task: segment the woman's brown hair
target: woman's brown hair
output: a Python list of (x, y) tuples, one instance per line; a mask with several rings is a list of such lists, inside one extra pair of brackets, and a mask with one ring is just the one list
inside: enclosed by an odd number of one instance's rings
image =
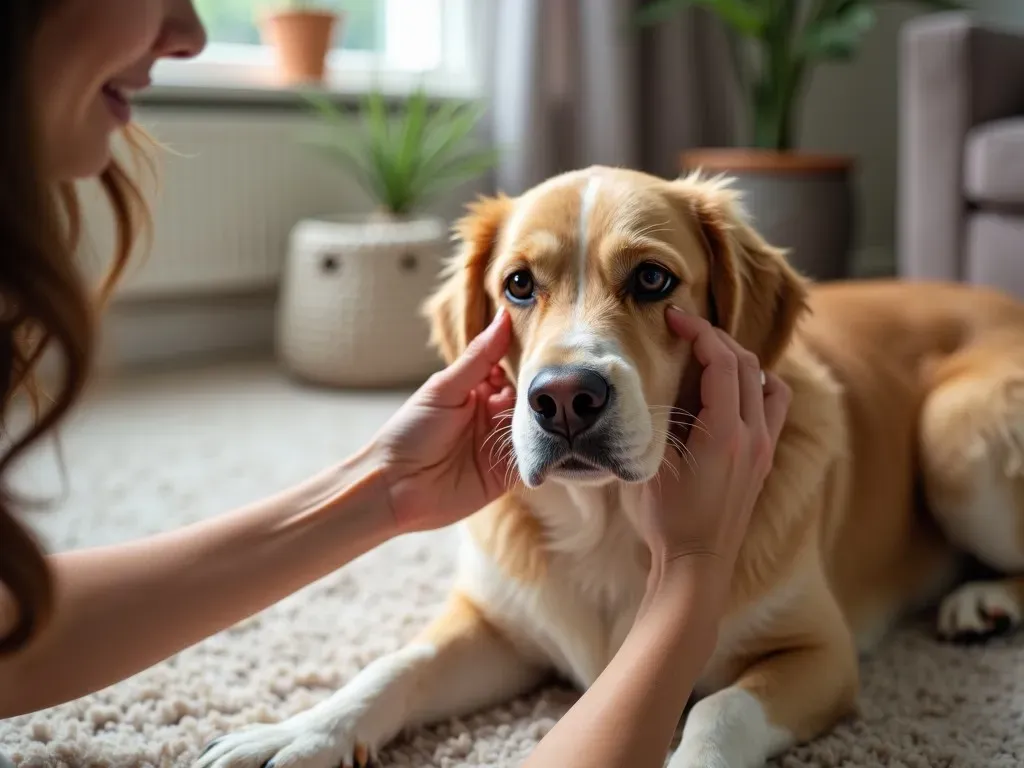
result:
[[(0, 5), (0, 416), (3, 428), (3, 448), (0, 452), (0, 584), (13, 596), (18, 614), (14, 630), (0, 638), (0, 655), (20, 649), (40, 632), (53, 609), (54, 583), (40, 544), (12, 514), (18, 498), (8, 485), (11, 465), (27, 450), (55, 428), (74, 405), (86, 385), (96, 348), (96, 308), (104, 301), (126, 265), (137, 229), (145, 222), (146, 210), (141, 192), (118, 163), (111, 164), (99, 179), (113, 210), (118, 241), (110, 271), (97, 293), (87, 285), (74, 260), (78, 249), (79, 211), (76, 190), (71, 184), (56, 184), (45, 179), (43, 149), (39, 144), (29, 65), (37, 32), (45, 15), (61, 0), (1, 0)], [(48, 349), (60, 364), (59, 375), (43, 406), (34, 375), (38, 361)], [(9, 420), (17, 397), (26, 394), (32, 405), (33, 418), (27, 429), (14, 439), (9, 433)], [(128, 147), (141, 152), (140, 135), (128, 134)]]

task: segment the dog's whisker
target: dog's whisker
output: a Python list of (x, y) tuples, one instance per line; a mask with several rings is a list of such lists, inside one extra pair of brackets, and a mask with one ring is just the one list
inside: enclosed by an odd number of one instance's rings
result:
[(664, 439), (677, 450), (691, 471), (695, 474), (697, 469), (697, 464), (696, 459), (688, 448), (677, 436), (665, 431), (659, 431), (658, 436)]
[(666, 423), (684, 427), (688, 427), (696, 429), (709, 437), (711, 436), (709, 430), (701, 424), (691, 421), (683, 421), (675, 419), (668, 419)]

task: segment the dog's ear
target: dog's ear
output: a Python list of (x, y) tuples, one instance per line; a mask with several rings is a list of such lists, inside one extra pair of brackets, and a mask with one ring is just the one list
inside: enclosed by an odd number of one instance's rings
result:
[(694, 174), (671, 183), (674, 191), (687, 206), (707, 249), (709, 261), (709, 310), (712, 322), (727, 332), (743, 346), (756, 354), (765, 370), (773, 367), (790, 341), (798, 321), (807, 309), (808, 281), (788, 263), (784, 250), (771, 246), (747, 221), (738, 201), (738, 195), (723, 178), (707, 179)]
[(493, 317), (495, 309), (485, 290), (485, 276), (499, 235), (512, 206), (512, 201), (504, 195), (482, 198), (468, 206), (468, 213), (457, 222), (454, 228), (455, 251), (444, 267), (441, 284), (423, 305), (422, 312), (430, 324), (430, 341), (440, 352), (447, 365), (451, 364), (462, 352), (473, 338), (484, 330)]

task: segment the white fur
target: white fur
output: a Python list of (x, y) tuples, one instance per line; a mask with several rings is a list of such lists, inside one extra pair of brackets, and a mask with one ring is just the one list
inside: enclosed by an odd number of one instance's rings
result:
[(789, 732), (770, 723), (759, 700), (747, 691), (737, 687), (728, 687), (698, 702), (688, 715), (680, 744), (669, 763), (669, 768), (759, 768), (769, 758), (792, 746), (794, 739)]
[(548, 577), (540, 584), (521, 584), (511, 579), (489, 560), (470, 537), (465, 535), (461, 548), (457, 588), (485, 607), (489, 618), (530, 658), (540, 657), (583, 689), (592, 684), (625, 639), (643, 595), (646, 575), (635, 555), (642, 543), (625, 516), (606, 502), (607, 490), (547, 484), (530, 496), (549, 535)]
[(591, 217), (597, 202), (601, 182), (599, 176), (592, 176), (583, 189), (580, 210), (578, 232), (576, 298), (574, 309), (574, 320), (577, 329), (583, 328), (583, 315), (586, 293), (586, 283), (587, 267), (590, 257), (590, 244), (589, 231)]
[(994, 631), (994, 618), (1000, 614), (1006, 616), (1012, 626), (1020, 625), (1022, 618), (1022, 608), (1014, 591), (1005, 584), (998, 581), (990, 582), (971, 582), (963, 585), (944, 599), (940, 607), (938, 626), (940, 634), (946, 637), (955, 637), (963, 633), (984, 635)]

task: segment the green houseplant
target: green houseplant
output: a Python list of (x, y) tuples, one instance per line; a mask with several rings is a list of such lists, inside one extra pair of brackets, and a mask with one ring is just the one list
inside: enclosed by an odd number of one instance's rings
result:
[(473, 134), (484, 114), (484, 106), (479, 102), (450, 100), (434, 107), (422, 86), (400, 102), (390, 115), (386, 97), (377, 89), (364, 96), (359, 111), (360, 119), (353, 120), (321, 94), (307, 93), (306, 97), (321, 119), (319, 129), (307, 135), (306, 142), (340, 165), (377, 204), (378, 213), (396, 218), (406, 217), (427, 206), (439, 196), (489, 170), (498, 159), (498, 151), (475, 142)]
[(322, 216), (303, 220), (293, 230), (282, 288), (278, 330), (279, 353), (286, 366), (300, 378), (334, 386), (404, 386), (418, 383), (440, 366), (428, 343), (428, 330), (418, 310), (434, 285), (448, 251), (448, 223), (427, 210), (444, 196), (488, 171), (499, 157), (497, 151), (478, 142), (474, 135), (485, 110), (476, 102), (447, 101), (438, 105), (421, 87), (407, 97), (390, 101), (377, 89), (364, 96), (355, 115), (344, 112), (321, 93), (305, 93), (315, 123), (301, 140), (336, 166), (367, 195), (372, 210), (364, 214)]
[[(681, 154), (681, 171), (699, 169), (731, 175), (746, 199), (746, 206), (755, 223), (770, 240), (789, 249), (793, 264), (812, 277), (825, 280), (848, 276), (849, 256), (853, 235), (852, 157), (802, 153), (796, 133), (805, 88), (816, 66), (825, 62), (849, 62), (856, 57), (863, 39), (875, 25), (880, 7), (894, 4), (893, 0), (649, 0), (638, 10), (636, 21), (642, 26), (660, 23), (685, 8), (702, 8), (716, 15), (727, 26), (737, 88), (748, 109), (746, 136), (740, 138), (739, 147), (694, 149)], [(932, 10), (961, 8), (956, 0), (906, 0)]]

